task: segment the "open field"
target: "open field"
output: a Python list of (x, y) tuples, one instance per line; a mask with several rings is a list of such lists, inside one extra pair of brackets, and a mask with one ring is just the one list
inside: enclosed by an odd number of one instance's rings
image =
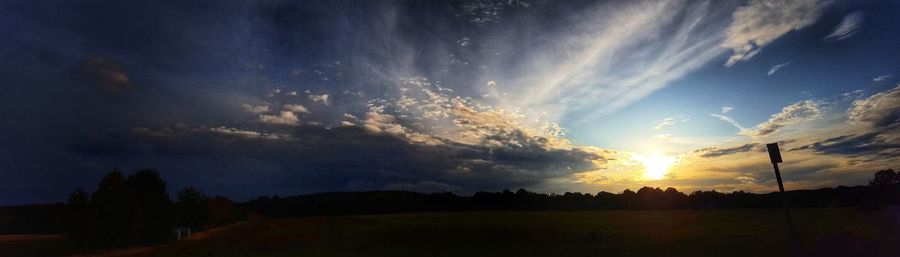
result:
[[(587, 212), (485, 212), (429, 213), (305, 218), (277, 220), (264, 220), (236, 225), (200, 239), (176, 242), (154, 247), (115, 251), (102, 256), (785, 256), (789, 254), (783, 214), (780, 209), (754, 210), (601, 211)], [(801, 209), (793, 211), (800, 237), (800, 254), (806, 256), (895, 256), (900, 250), (900, 214), (896, 209), (887, 211), (861, 211), (851, 208)], [(60, 238), (41, 238), (25, 244), (26, 240), (0, 242), (0, 256), (22, 256), (35, 249), (35, 256), (61, 255), (64, 250), (52, 251), (63, 246)]]

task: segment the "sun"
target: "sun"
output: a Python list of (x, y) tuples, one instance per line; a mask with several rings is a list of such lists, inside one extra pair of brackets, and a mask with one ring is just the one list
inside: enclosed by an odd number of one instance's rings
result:
[(668, 170), (676, 161), (675, 157), (659, 154), (653, 153), (655, 154), (635, 154), (633, 157), (634, 159), (639, 161), (644, 167), (644, 177), (651, 180), (659, 180), (664, 178), (667, 173), (668, 175)]

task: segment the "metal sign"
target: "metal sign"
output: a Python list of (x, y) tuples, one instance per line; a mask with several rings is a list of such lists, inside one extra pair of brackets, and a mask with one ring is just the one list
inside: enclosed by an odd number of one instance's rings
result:
[(779, 148), (777, 143), (771, 143), (766, 145), (767, 147), (771, 162), (774, 164), (777, 163), (781, 163), (783, 162), (781, 157)]

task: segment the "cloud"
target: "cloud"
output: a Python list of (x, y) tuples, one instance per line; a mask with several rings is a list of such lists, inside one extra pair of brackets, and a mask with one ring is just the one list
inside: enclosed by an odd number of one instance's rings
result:
[(785, 62), (787, 63), (783, 63), (772, 66), (768, 72), (768, 75), (771, 76), (784, 67), (790, 64), (790, 62)]
[(371, 111), (367, 113), (366, 118), (363, 123), (365, 128), (370, 131), (377, 133), (383, 132), (395, 135), (406, 135), (406, 129), (402, 125), (395, 123), (396, 119), (393, 115), (381, 113), (380, 111)]
[(884, 81), (893, 76), (890, 74), (886, 74), (884, 75), (878, 76), (872, 79), (873, 82), (880, 82)]
[(284, 125), (299, 125), (300, 122), (298, 117), (294, 113), (290, 111), (281, 111), (279, 116), (273, 115), (259, 114), (259, 121), (269, 124)]
[(745, 128), (732, 118), (724, 115), (712, 113), (710, 115), (728, 123), (733, 126), (737, 128), (741, 131), (745, 130)]
[(748, 60), (757, 54), (767, 45), (790, 31), (802, 29), (814, 23), (818, 18), (824, 4), (816, 0), (779, 1), (759, 0), (752, 0), (745, 6), (739, 7), (733, 14), (733, 20), (727, 31), (727, 36), (721, 46), (725, 48), (730, 49), (734, 52), (728, 59), (725, 66), (731, 66), (739, 62)]
[(783, 108), (781, 112), (772, 115), (769, 120), (766, 121), (757, 125), (753, 128), (742, 130), (739, 134), (752, 136), (756, 137), (765, 136), (772, 134), (787, 126), (795, 124), (820, 117), (822, 112), (819, 102), (811, 100), (805, 100), (790, 105)]
[(750, 184), (755, 183), (756, 180), (757, 179), (750, 175), (741, 175), (734, 178), (741, 183)]
[(650, 129), (656, 130), (660, 130), (669, 127), (673, 125), (678, 122), (673, 118), (671, 117), (665, 119), (655, 126)]
[[(859, 135), (846, 135), (830, 138), (792, 149), (790, 151), (810, 150), (818, 153), (857, 156), (865, 156), (883, 158), (891, 158), (900, 156), (900, 134), (882, 131), (875, 131)], [(894, 129), (900, 129), (899, 125)]]
[(840, 96), (841, 99), (846, 100), (859, 99), (863, 97), (864, 93), (864, 91), (860, 89), (842, 93)]
[(817, 153), (866, 158), (862, 161), (887, 160), (891, 158), (900, 157), (900, 84), (896, 87), (852, 102), (847, 112), (847, 121), (856, 126), (852, 128), (853, 133), (832, 137), (822, 140), (816, 140), (805, 145), (793, 149), (790, 151), (811, 151)]
[(243, 107), (245, 111), (252, 113), (257, 114), (268, 112), (270, 111), (269, 107), (266, 105), (262, 105), (256, 106), (248, 104), (243, 104), (242, 107)]
[(275, 140), (280, 139), (289, 139), (291, 136), (284, 134), (277, 134), (256, 131), (246, 130), (235, 128), (221, 126), (217, 127), (209, 128), (209, 131), (222, 134), (229, 135), (235, 135), (244, 137), (249, 138), (256, 138), (271, 139)]
[[(695, 177), (710, 180), (723, 177), (734, 178), (744, 176), (753, 177), (756, 184), (768, 183), (760, 180), (766, 177), (751, 171), (765, 169), (768, 165), (761, 136), (771, 131), (771, 136), (784, 127), (822, 117), (821, 121), (807, 124), (803, 131), (775, 135), (766, 140), (788, 138), (777, 142), (781, 145), (787, 170), (799, 171), (789, 180), (797, 184), (791, 188), (811, 188), (841, 184), (864, 184), (874, 170), (890, 168), (900, 156), (900, 104), (896, 104), (900, 95), (900, 85), (894, 88), (865, 97), (857, 96), (862, 91), (855, 91), (832, 98), (834, 102), (807, 100), (791, 104), (765, 122), (749, 129), (741, 129), (740, 134), (753, 136), (748, 138), (738, 138), (737, 145), (708, 147), (693, 151), (687, 158), (690, 165), (685, 167)], [(725, 183), (737, 188), (756, 188), (749, 184)], [(848, 109), (836, 109), (844, 103), (849, 103)], [(724, 121), (731, 118), (721, 116)], [(763, 187), (754, 190), (768, 190)], [(741, 180), (751, 181), (750, 177)]]
[(860, 26), (864, 19), (863, 12), (857, 11), (846, 15), (838, 26), (834, 29), (832, 33), (825, 37), (824, 40), (832, 40), (837, 41), (846, 39), (851, 37), (858, 32)]
[(726, 107), (721, 107), (721, 112), (722, 114), (726, 114), (734, 109), (733, 107), (725, 106)]
[(113, 92), (117, 92), (131, 87), (131, 83), (130, 79), (121, 63), (109, 57), (95, 56), (87, 56), (82, 62), (79, 68), (79, 76), (95, 83), (107, 90)]
[(308, 109), (302, 105), (298, 104), (287, 104), (282, 107), (286, 110), (296, 113), (308, 114), (310, 113)]
[(757, 143), (748, 143), (743, 145), (734, 147), (726, 148), (722, 148), (712, 147), (695, 150), (694, 153), (700, 154), (701, 157), (708, 158), (717, 157), (739, 153), (748, 152), (758, 148), (760, 145)]
[(689, 121), (689, 119), (682, 119), (678, 120), (674, 117), (668, 117), (661, 121), (660, 123), (650, 129), (657, 130), (659, 130), (667, 128), (672, 126), (678, 123)]
[[(688, 73), (695, 70), (721, 54), (725, 50), (718, 47), (725, 25), (717, 21), (729, 11), (713, 8), (709, 2), (649, 1), (645, 2), (609, 2), (586, 8), (579, 16), (589, 18), (556, 30), (554, 40), (516, 48), (515, 59), (510, 59), (513, 68), (500, 74), (510, 74), (497, 80), (497, 87), (511, 96), (505, 102), (512, 108), (545, 111), (562, 115), (580, 110), (587, 111), (588, 115), (580, 115), (574, 122), (584, 122), (609, 113), (640, 99)], [(510, 39), (497, 42), (510, 42), (518, 39)]]
[[(315, 125), (316, 120), (299, 122), (293, 112), (285, 110), (278, 115), (260, 114), (261, 121), (274, 124), (288, 124), (292, 126), (255, 126), (251, 123), (234, 126), (178, 126), (155, 129), (140, 129), (140, 133), (106, 133), (100, 141), (85, 140), (78, 149), (96, 149), (78, 151), (81, 155), (119, 153), (116, 158), (128, 159), (155, 158), (162, 163), (159, 169), (189, 176), (202, 176), (203, 171), (183, 172), (185, 157), (203, 161), (204, 170), (227, 170), (216, 175), (218, 186), (235, 187), (249, 182), (255, 191), (231, 193), (234, 197), (253, 196), (263, 194), (358, 190), (411, 190), (425, 192), (446, 191), (469, 193), (480, 190), (498, 190), (511, 187), (546, 188), (551, 181), (575, 181), (580, 173), (601, 171), (614, 152), (592, 147), (573, 146), (563, 137), (564, 131), (555, 124), (531, 123), (534, 119), (457, 96), (422, 77), (400, 81), (402, 96), (382, 99), (369, 99), (362, 114), (340, 113), (340, 126)], [(265, 180), (254, 179), (263, 173)]]
[[(597, 170), (606, 159), (605, 152), (587, 148), (555, 149), (539, 144), (499, 145), (465, 144), (446, 140), (441, 144), (420, 143), (403, 135), (384, 132), (374, 133), (361, 126), (328, 127), (304, 124), (296, 126), (279, 128), (277, 133), (225, 127), (185, 126), (160, 128), (168, 136), (152, 136), (147, 133), (107, 133), (100, 137), (86, 137), (77, 146), (77, 154), (87, 156), (116, 154), (115, 158), (122, 160), (155, 158), (162, 172), (176, 174), (194, 185), (239, 188), (243, 190), (232, 191), (230, 196), (240, 199), (269, 194), (294, 194), (308, 192), (361, 190), (411, 190), (427, 192), (444, 191), (470, 193), (480, 190), (498, 190), (521, 187), (536, 188), (551, 180), (568, 179), (581, 172)], [(200, 165), (203, 169), (193, 170), (194, 165)]]
[(331, 101), (330, 102), (330, 97), (328, 94), (324, 94), (318, 95), (312, 94), (307, 91), (308, 97), (312, 102), (321, 104), (326, 105), (330, 105)]
[(855, 100), (848, 111), (848, 120), (852, 123), (868, 125), (872, 127), (881, 128), (890, 126), (900, 122), (900, 84), (898, 86), (884, 92), (880, 92), (864, 99)]

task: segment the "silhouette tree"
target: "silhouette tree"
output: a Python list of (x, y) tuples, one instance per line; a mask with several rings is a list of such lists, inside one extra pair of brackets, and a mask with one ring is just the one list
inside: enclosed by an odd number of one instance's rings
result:
[(180, 227), (189, 227), (193, 229), (200, 230), (205, 229), (212, 221), (212, 214), (208, 197), (200, 191), (193, 187), (188, 187), (178, 192), (178, 202), (176, 203), (177, 215), (177, 222)]
[(117, 170), (115, 170), (102, 179), (98, 185), (98, 189), (92, 194), (91, 201), (91, 205), (96, 211), (97, 224), (96, 231), (96, 246), (101, 247), (118, 247), (130, 245), (138, 241), (141, 233), (142, 224), (141, 210), (132, 190), (128, 186), (122, 173)]
[(243, 214), (238, 206), (233, 202), (229, 199), (224, 197), (214, 197), (209, 199), (209, 207), (212, 215), (211, 218), (211, 224), (217, 226), (223, 225), (236, 222), (242, 219)]
[(160, 178), (156, 170), (146, 169), (138, 172), (128, 177), (127, 183), (134, 193), (134, 195), (142, 211), (142, 221), (143, 229), (141, 235), (142, 242), (147, 243), (156, 243), (173, 239), (173, 234), (170, 229), (174, 229), (175, 217), (173, 204), (166, 190), (166, 182)]
[(881, 187), (886, 187), (894, 185), (900, 182), (900, 178), (896, 172), (892, 169), (885, 170), (881, 170), (875, 173), (874, 177), (869, 183), (870, 186), (878, 188)]
[(880, 209), (886, 204), (895, 204), (900, 203), (900, 175), (890, 168), (886, 170), (881, 170), (875, 173), (874, 178), (869, 182), (870, 192), (869, 200), (863, 202), (860, 207), (864, 209)]
[(65, 211), (64, 229), (67, 234), (67, 239), (71, 242), (83, 249), (90, 249), (93, 237), (94, 219), (92, 210), (90, 207), (90, 197), (84, 190), (78, 189), (69, 194)]

